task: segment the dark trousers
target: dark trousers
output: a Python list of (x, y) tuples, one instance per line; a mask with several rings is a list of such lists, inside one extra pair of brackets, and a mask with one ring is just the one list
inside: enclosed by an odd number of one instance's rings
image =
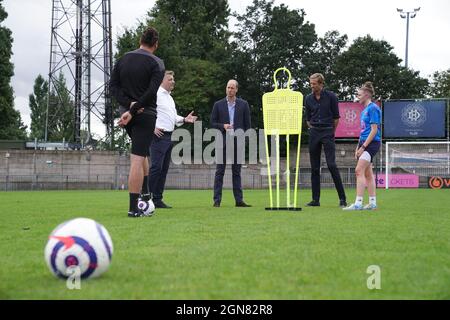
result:
[[(232, 170), (232, 178), (233, 194), (236, 202), (243, 202), (243, 195), (241, 179), (241, 167), (242, 165), (238, 163), (237, 158), (237, 146), (235, 142), (234, 148), (235, 146), (234, 155), (234, 160), (231, 166)], [(226, 166), (226, 147), (223, 147), (223, 162), (216, 165), (215, 179), (214, 182), (214, 202), (221, 202), (222, 198), (223, 179), (224, 177)]]
[(316, 201), (320, 201), (320, 179), (321, 157), (322, 145), (325, 153), (327, 165), (333, 179), (340, 200), (346, 200), (345, 192), (338, 168), (336, 164), (335, 153), (335, 145), (334, 128), (311, 128), (309, 138), (309, 146), (311, 169), (312, 199)]
[(167, 175), (170, 164), (171, 158), (171, 153), (173, 145), (170, 133), (165, 133), (163, 137), (159, 138), (155, 136), (153, 137), (153, 141), (150, 148), (151, 166), (149, 174), (149, 192), (153, 194), (153, 200), (158, 201), (162, 200)]

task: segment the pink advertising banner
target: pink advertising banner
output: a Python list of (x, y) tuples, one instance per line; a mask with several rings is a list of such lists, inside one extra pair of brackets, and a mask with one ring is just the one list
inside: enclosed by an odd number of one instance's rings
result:
[[(412, 174), (390, 174), (389, 177), (389, 188), (419, 188), (419, 176)], [(380, 173), (382, 174), (378, 174), (377, 185), (378, 188), (385, 188), (386, 186), (385, 173)]]
[(339, 102), (340, 119), (338, 127), (337, 126), (335, 137), (338, 138), (359, 138), (360, 132), (360, 119), (364, 106), (356, 102)]

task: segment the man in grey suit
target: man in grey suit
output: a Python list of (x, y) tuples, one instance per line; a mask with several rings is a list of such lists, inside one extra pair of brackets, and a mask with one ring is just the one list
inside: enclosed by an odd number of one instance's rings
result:
[[(245, 133), (251, 126), (250, 105), (243, 99), (237, 98), (238, 86), (237, 80), (230, 80), (227, 85), (226, 90), (226, 98), (217, 101), (214, 105), (211, 116), (211, 127), (221, 131), (223, 138), (223, 162), (217, 163), (214, 185), (214, 207), (220, 207), (222, 196), (223, 179), (226, 166), (226, 134), (235, 130), (242, 129)], [(232, 165), (232, 176), (233, 192), (236, 203), (236, 207), (251, 207), (243, 201), (243, 195), (241, 181), (241, 164), (237, 159), (237, 146), (236, 139), (234, 139), (234, 157)]]

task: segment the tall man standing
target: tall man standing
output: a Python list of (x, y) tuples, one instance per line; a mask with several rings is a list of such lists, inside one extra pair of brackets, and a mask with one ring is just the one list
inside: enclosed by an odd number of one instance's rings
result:
[[(221, 207), (223, 181), (226, 165), (226, 134), (235, 130), (242, 129), (244, 132), (251, 128), (251, 122), (250, 109), (247, 101), (237, 98), (238, 84), (237, 80), (231, 80), (227, 83), (226, 92), (226, 98), (218, 101), (214, 104), (211, 116), (211, 127), (221, 131), (223, 139), (223, 146), (218, 146), (223, 148), (223, 161), (217, 162), (214, 185), (214, 207)], [(232, 177), (233, 191), (236, 207), (251, 207), (243, 201), (243, 195), (241, 181), (241, 165), (237, 158), (237, 139), (233, 140), (234, 151), (234, 157), (232, 165)]]
[(345, 192), (339, 171), (335, 159), (335, 133), (340, 118), (338, 106), (338, 99), (334, 93), (324, 89), (324, 84), (325, 80), (323, 74), (317, 73), (310, 76), (310, 85), (312, 89), (312, 93), (306, 97), (305, 102), (307, 124), (309, 128), (309, 148), (311, 168), (312, 200), (307, 206), (320, 206), (320, 180), (321, 158), (322, 145), (325, 153), (327, 165), (333, 179), (340, 201), (340, 207), (347, 207)]
[(111, 92), (124, 111), (118, 124), (125, 128), (132, 141), (130, 160), (129, 185), (129, 217), (140, 217), (144, 215), (137, 207), (141, 189), (146, 189), (144, 182), (144, 176), (148, 175), (148, 167), (145, 163), (148, 156), (156, 120), (156, 108), (157, 92), (163, 79), (165, 69), (163, 61), (154, 55), (158, 47), (158, 32), (153, 28), (148, 28), (140, 38), (140, 48), (128, 53), (118, 60), (113, 70), (110, 83)]
[(149, 176), (149, 190), (156, 208), (172, 208), (163, 202), (163, 195), (167, 173), (170, 165), (171, 157), (171, 152), (173, 145), (171, 138), (176, 125), (180, 126), (184, 123), (193, 123), (197, 120), (197, 116), (194, 116), (192, 111), (187, 117), (182, 117), (177, 114), (176, 106), (171, 94), (175, 86), (174, 71), (166, 71), (165, 75), (157, 94), (157, 115), (156, 126), (150, 152), (151, 156), (151, 166)]

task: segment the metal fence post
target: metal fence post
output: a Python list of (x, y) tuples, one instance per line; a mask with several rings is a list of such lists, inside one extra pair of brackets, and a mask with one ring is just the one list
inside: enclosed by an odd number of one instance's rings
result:
[(36, 177), (37, 173), (36, 164), (36, 153), (37, 139), (35, 139), (35, 149), (33, 153), (33, 174), (32, 189), (33, 191), (36, 187)]
[(193, 188), (191, 187), (192, 185), (192, 180), (191, 182), (192, 178), (192, 174), (189, 174), (189, 189)]
[(118, 188), (119, 190), (118, 179), (118, 175), (120, 159), (120, 155), (121, 154), (117, 153), (116, 154), (115, 160), (116, 158), (115, 165), (115, 175), (113, 185), (114, 183), (113, 188), (117, 190)]
[(262, 189), (264, 189), (264, 184), (263, 186), (264, 181), (264, 177), (261, 173), (261, 172), (258, 174), (259, 178), (259, 187)]
[(6, 176), (5, 187), (5, 191), (8, 191), (9, 179), (9, 154), (6, 154)]
[(255, 177), (253, 173), (252, 174), (252, 188), (255, 189)]

